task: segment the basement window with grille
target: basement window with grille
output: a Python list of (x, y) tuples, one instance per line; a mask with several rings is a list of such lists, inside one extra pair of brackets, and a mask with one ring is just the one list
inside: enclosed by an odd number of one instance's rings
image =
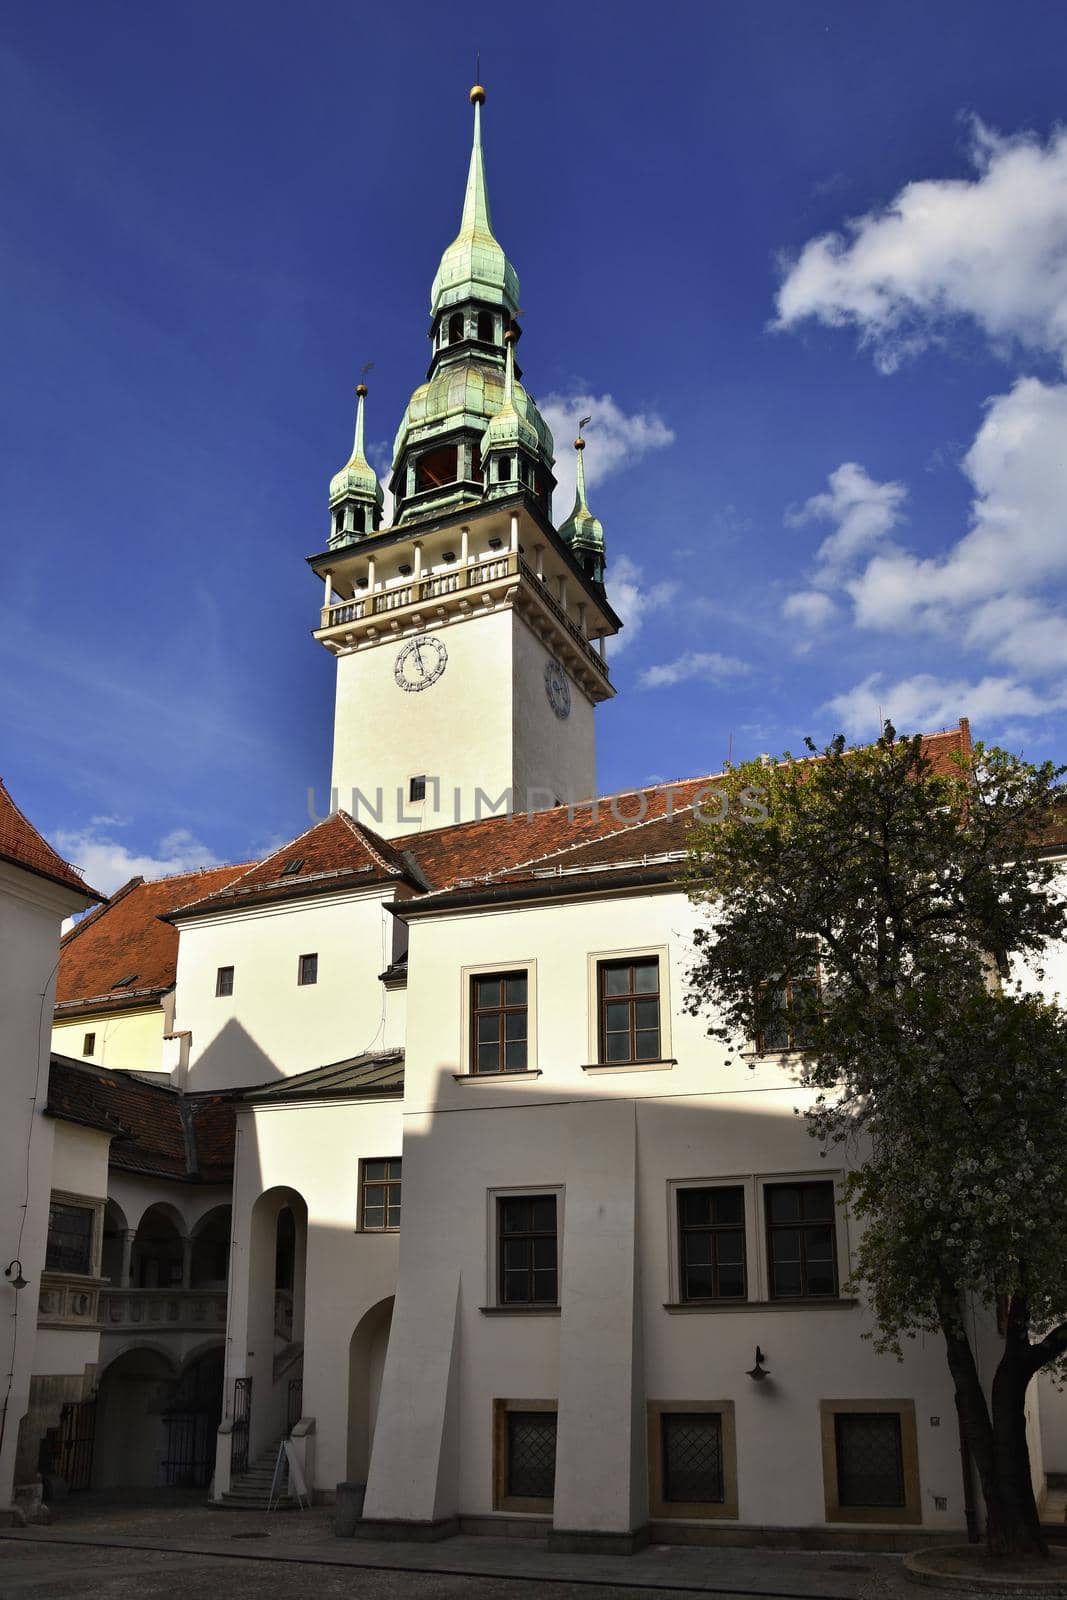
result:
[(732, 1401), (667, 1401), (649, 1403), (649, 1440), (650, 1504), (654, 1518), (737, 1518), (735, 1431)]
[(557, 1427), (557, 1402), (553, 1400), (499, 1400), (494, 1401), (494, 1506), (499, 1510), (551, 1513), (554, 1499)]
[(913, 1523), (921, 1520), (914, 1404), (911, 1400), (869, 1400), (821, 1401), (824, 1480), (827, 1522), (850, 1522)]

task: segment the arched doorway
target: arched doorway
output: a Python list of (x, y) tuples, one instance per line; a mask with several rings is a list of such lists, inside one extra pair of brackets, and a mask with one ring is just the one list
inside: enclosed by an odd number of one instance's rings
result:
[(249, 1256), (248, 1366), (245, 1382), (251, 1380), (248, 1445), (251, 1461), (285, 1434), (293, 1411), (299, 1418), (303, 1363), (304, 1311), (308, 1221), (307, 1204), (297, 1191), (281, 1186), (261, 1194), (252, 1207)]
[(183, 1228), (177, 1214), (167, 1205), (157, 1204), (150, 1207), (143, 1215), (137, 1229), (133, 1244), (131, 1268), (131, 1282), (134, 1287), (148, 1289), (181, 1287), (183, 1268)]
[(178, 1373), (176, 1363), (162, 1351), (152, 1346), (141, 1346), (121, 1353), (105, 1370), (100, 1380), (96, 1406), (96, 1427), (92, 1479), (93, 1488), (151, 1488), (160, 1483), (166, 1438), (163, 1416), (173, 1394)]
[(350, 1482), (367, 1483), (370, 1458), (394, 1303), (392, 1296), (369, 1309), (357, 1325), (350, 1343), (349, 1362), (347, 1476)]
[(193, 1289), (226, 1290), (227, 1286), (231, 1230), (231, 1206), (222, 1205), (205, 1214), (197, 1223), (192, 1234), (191, 1270), (190, 1285)]
[(102, 1242), (101, 1275), (115, 1287), (121, 1286), (125, 1241), (129, 1230), (127, 1220), (122, 1210), (113, 1199), (108, 1199), (104, 1213)]

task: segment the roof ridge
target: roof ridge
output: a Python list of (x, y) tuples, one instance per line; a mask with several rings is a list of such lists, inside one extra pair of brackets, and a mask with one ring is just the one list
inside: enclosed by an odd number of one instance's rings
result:
[(53, 1049), (50, 1053), (50, 1059), (78, 1070), (88, 1077), (101, 1074), (109, 1081), (127, 1083), (132, 1080), (147, 1088), (182, 1097), (183, 1092), (173, 1083), (160, 1083), (152, 1081), (129, 1069), (110, 1068), (63, 1055)]
[[(388, 845), (389, 841), (375, 834), (363, 824), (359, 823), (345, 810), (341, 809), (332, 815), (340, 816), (360, 843), (366, 847), (379, 866), (391, 874), (397, 874), (399, 870), (395, 863), (388, 862), (378, 848), (378, 844)], [(399, 856), (401, 852), (395, 852)]]
[(87, 927), (95, 923), (112, 907), (119, 902), (136, 887), (147, 881), (140, 875), (134, 875), (123, 885), (76, 922), (61, 938), (61, 948), (65, 946)]

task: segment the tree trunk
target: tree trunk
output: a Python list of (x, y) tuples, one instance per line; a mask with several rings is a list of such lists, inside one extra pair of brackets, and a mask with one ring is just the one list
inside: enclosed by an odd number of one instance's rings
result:
[(1003, 1356), (994, 1377), (991, 1413), (963, 1322), (952, 1306), (943, 1303), (941, 1321), (961, 1432), (968, 1445), (981, 1482), (986, 1514), (986, 1544), (990, 1555), (1048, 1557), (1033, 1492), (1025, 1427), (1025, 1393), (1030, 1374), (1017, 1339), (1009, 1332)]

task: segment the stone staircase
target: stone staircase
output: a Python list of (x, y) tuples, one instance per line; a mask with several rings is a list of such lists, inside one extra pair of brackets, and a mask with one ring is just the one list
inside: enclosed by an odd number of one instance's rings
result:
[[(266, 1512), (270, 1506), (270, 1494), (274, 1471), (282, 1441), (280, 1437), (270, 1444), (246, 1470), (233, 1476), (230, 1489), (212, 1504), (226, 1509)], [(294, 1509), (298, 1501), (289, 1491), (288, 1472), (285, 1468), (281, 1493), (274, 1503), (274, 1509)]]

